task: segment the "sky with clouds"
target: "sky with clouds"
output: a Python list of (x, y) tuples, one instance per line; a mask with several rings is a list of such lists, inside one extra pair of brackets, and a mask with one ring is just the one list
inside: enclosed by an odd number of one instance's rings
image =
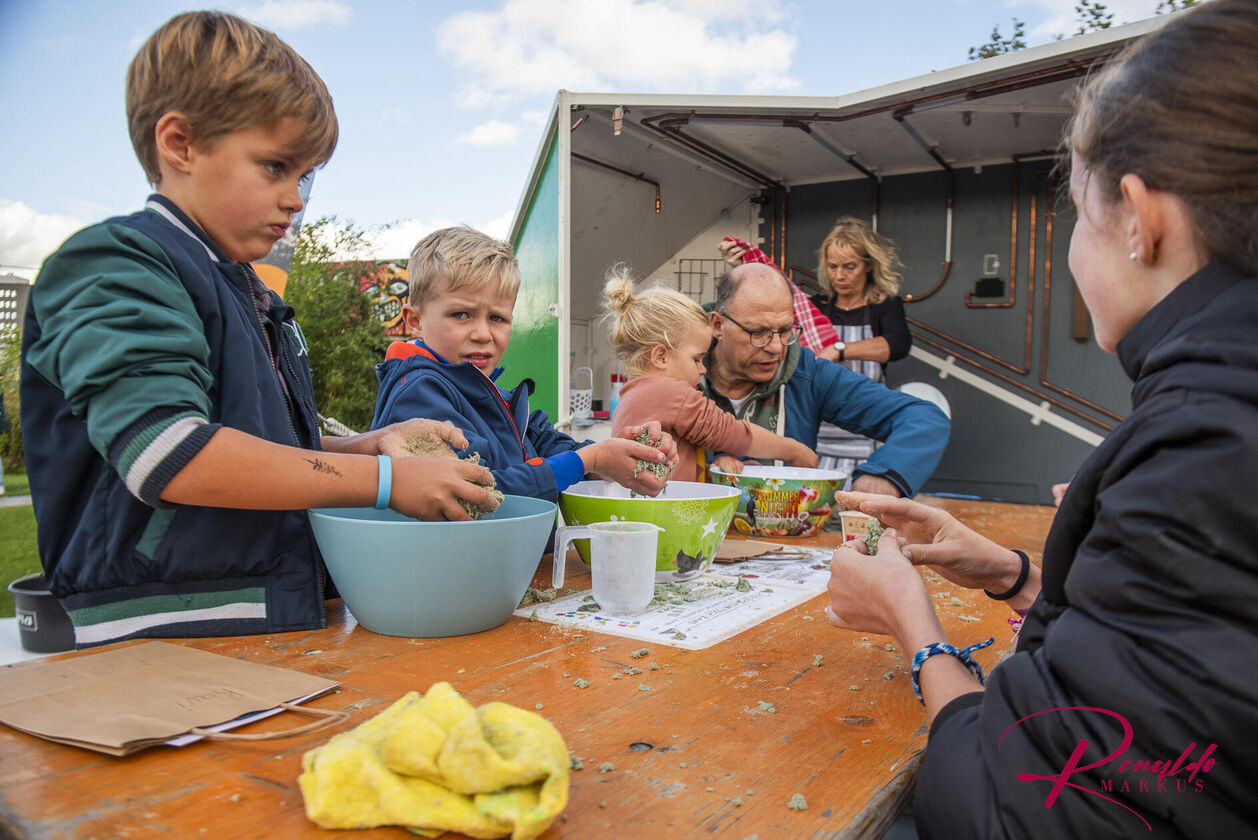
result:
[[(1075, 32), (1074, 0), (519, 0), (456, 3), (431, 0), (270, 0), (232, 4), (218, 5), (272, 29), (297, 49), (323, 77), (335, 100), (342, 135), (334, 158), (315, 178), (307, 218), (333, 215), (375, 232), (376, 257), (405, 257), (413, 243), (436, 227), (462, 222), (505, 237), (557, 90), (835, 96), (966, 63), (967, 49), (987, 40), (994, 25), (1009, 36), (1013, 17), (1024, 22), (1030, 46)], [(123, 79), (129, 59), (152, 31), (174, 14), (206, 5), (178, 0), (0, 0), (0, 255), (0, 272), (32, 276), (45, 255), (76, 229), (98, 219), (138, 208), (149, 191), (128, 140), (123, 109)], [(1159, 0), (1109, 0), (1117, 24), (1152, 16)]]

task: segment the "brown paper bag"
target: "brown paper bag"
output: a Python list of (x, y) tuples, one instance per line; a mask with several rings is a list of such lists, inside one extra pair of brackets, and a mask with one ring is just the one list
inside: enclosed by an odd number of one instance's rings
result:
[[(38, 737), (121, 757), (187, 733), (218, 739), (256, 739), (280, 737), (312, 731), (346, 719), (348, 713), (295, 706), (288, 701), (307, 699), (334, 691), (340, 683), (286, 669), (247, 662), (176, 644), (155, 641), (49, 662), (0, 669), (0, 722)], [(206, 731), (204, 727), (218, 726), (247, 714), (278, 708), (325, 717), (321, 721), (281, 732), (258, 735), (231, 735)]]

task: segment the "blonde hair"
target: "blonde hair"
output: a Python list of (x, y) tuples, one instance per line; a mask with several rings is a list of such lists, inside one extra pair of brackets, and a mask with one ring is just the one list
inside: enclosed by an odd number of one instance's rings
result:
[(156, 186), (161, 180), (155, 136), (156, 123), (164, 114), (177, 111), (186, 115), (195, 141), (208, 146), (230, 132), (255, 126), (273, 127), (284, 118), (293, 118), (305, 124), (298, 156), (325, 163), (333, 154), (338, 138), (338, 125), (331, 96), (319, 75), (294, 50), (273, 33), (230, 14), (200, 10), (175, 16), (151, 35), (129, 64), (126, 83), (126, 111), (131, 142), (149, 181)]
[(409, 288), (408, 303), (421, 308), (433, 294), (444, 289), (451, 291), (466, 287), (474, 291), (482, 290), (496, 283), (504, 294), (516, 294), (520, 284), (519, 265), (510, 244), (466, 226), (439, 229), (420, 241), (411, 252), (407, 267)]
[[(821, 244), (818, 254), (818, 281), (824, 281), (827, 277), (827, 252), (833, 246), (850, 249), (866, 264), (868, 275), (866, 298), (869, 303), (880, 303), (899, 294), (900, 275), (895, 269), (900, 263), (895, 247), (891, 240), (878, 234), (866, 221), (849, 216), (840, 218)], [(835, 293), (831, 284), (825, 281), (822, 298), (828, 303), (834, 299)]]
[(638, 375), (648, 369), (648, 361), (653, 348), (660, 344), (676, 352), (689, 331), (696, 328), (709, 329), (709, 318), (701, 306), (685, 295), (675, 290), (658, 286), (646, 289), (635, 295), (633, 277), (625, 265), (617, 264), (607, 271), (603, 296), (604, 318), (612, 320), (611, 336), (614, 352), (630, 375)]

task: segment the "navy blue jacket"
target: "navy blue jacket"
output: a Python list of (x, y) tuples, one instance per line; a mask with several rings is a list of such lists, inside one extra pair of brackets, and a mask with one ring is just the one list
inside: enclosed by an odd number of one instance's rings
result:
[(169, 505), (158, 498), (165, 485), (223, 425), (280, 444), (319, 449), (318, 421), (305, 345), (290, 308), (271, 292), (267, 319), (277, 339), (277, 360), (284, 387), (277, 380), (252, 300), (249, 267), (233, 262), (170, 201), (155, 195), (144, 210), (78, 232), (45, 262), (32, 292), (23, 338), (22, 424), (41, 555), (49, 585), (71, 614), (80, 647), (140, 636), (204, 636), (288, 631), (324, 627), (324, 572), (304, 511), (253, 511)]
[(376, 367), (380, 384), (372, 425), (373, 429), (418, 417), (450, 422), (463, 431), (470, 445), (460, 455), (465, 457), (475, 452), (494, 475), (497, 489), (504, 493), (557, 501), (559, 492), (582, 478), (585, 468), (575, 451), (591, 442), (580, 443), (555, 429), (544, 411), (529, 412), (528, 399), (531, 382), (527, 379), (512, 392), (493, 384), (502, 371), (500, 367), (488, 378), (470, 363), (450, 364), (420, 342), (393, 342), (384, 361)]

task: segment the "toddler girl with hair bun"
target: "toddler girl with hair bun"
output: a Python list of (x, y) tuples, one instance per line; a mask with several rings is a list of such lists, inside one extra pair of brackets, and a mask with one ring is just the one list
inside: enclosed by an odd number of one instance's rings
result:
[[(704, 360), (712, 340), (709, 318), (700, 305), (678, 291), (658, 286), (635, 293), (634, 280), (623, 265), (617, 265), (608, 272), (604, 290), (605, 319), (610, 320), (612, 347), (631, 380), (622, 386), (619, 404), (612, 418), (613, 436), (625, 427), (655, 420), (676, 439), (680, 464), (672, 476), (674, 480), (695, 481), (701, 476), (703, 449), (734, 456), (781, 460), (793, 466), (814, 467), (818, 461), (814, 452), (803, 444), (736, 417), (702, 395), (698, 388), (706, 370)], [(730, 472), (741, 472), (741, 463), (732, 458), (722, 458), (722, 468)]]

